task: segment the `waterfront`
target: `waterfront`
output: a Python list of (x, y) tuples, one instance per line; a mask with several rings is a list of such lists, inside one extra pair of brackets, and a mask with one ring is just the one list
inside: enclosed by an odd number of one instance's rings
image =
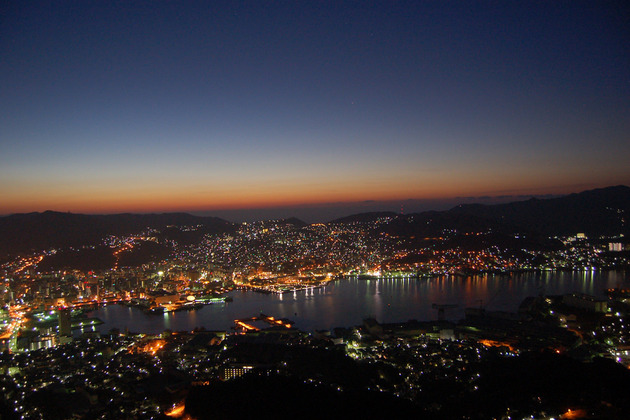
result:
[(157, 315), (144, 313), (141, 309), (119, 305), (110, 305), (91, 312), (89, 316), (100, 318), (104, 323), (100, 328), (101, 333), (113, 328), (135, 332), (159, 333), (167, 329), (172, 331), (189, 330), (202, 327), (209, 330), (229, 330), (235, 319), (248, 317), (262, 312), (272, 316), (294, 320), (297, 328), (307, 331), (359, 325), (364, 317), (372, 316), (381, 322), (405, 321), (410, 319), (425, 320), (437, 320), (437, 313), (432, 304), (454, 304), (459, 306), (446, 311), (446, 319), (456, 320), (464, 318), (464, 308), (482, 306), (489, 310), (517, 311), (518, 306), (525, 297), (541, 294), (554, 295), (570, 293), (584, 293), (604, 299), (605, 289), (616, 287), (630, 287), (629, 273), (624, 271), (580, 271), (570, 272), (523, 273), (508, 275), (484, 275), (464, 278), (448, 276), (425, 279), (406, 278), (372, 279), (349, 278), (332, 282), (321, 288), (281, 294), (263, 294), (251, 291), (233, 291), (228, 294), (234, 301), (207, 305), (197, 310), (168, 313)]

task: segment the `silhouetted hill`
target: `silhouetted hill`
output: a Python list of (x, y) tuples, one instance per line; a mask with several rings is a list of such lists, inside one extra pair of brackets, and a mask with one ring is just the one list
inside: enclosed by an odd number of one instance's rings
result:
[(304, 227), (309, 225), (309, 224), (295, 217), (291, 217), (286, 219), (281, 220), (281, 223), (289, 225), (289, 224), (293, 225), (298, 228)]
[(171, 248), (165, 245), (149, 241), (142, 241), (135, 244), (134, 248), (118, 254), (118, 258), (115, 257), (114, 252), (118, 248), (112, 248), (108, 246), (97, 246), (93, 248), (75, 249), (65, 249), (54, 254), (45, 256), (43, 260), (38, 264), (38, 268), (43, 271), (50, 271), (70, 269), (88, 270), (101, 270), (110, 269), (116, 265), (119, 267), (137, 267), (153, 261), (159, 261), (171, 255)]
[(100, 270), (111, 269), (114, 265), (116, 260), (113, 254), (114, 249), (106, 246), (98, 246), (93, 249), (89, 248), (78, 250), (73, 250), (67, 249), (45, 257), (38, 265), (38, 269), (45, 271), (51, 271), (69, 269), (76, 269), (88, 271), (91, 270)]
[(485, 231), (491, 229), (495, 231), (502, 231), (509, 230), (501, 224), (494, 220), (490, 220), (479, 216), (468, 214), (456, 214), (448, 212), (430, 211), (421, 213), (402, 216), (395, 219), (381, 228), (384, 232), (400, 236), (414, 236), (418, 238), (434, 238), (444, 236), (445, 230), (461, 232), (476, 232)]
[(169, 226), (199, 226), (198, 232), (211, 233), (229, 231), (235, 228), (233, 224), (222, 219), (214, 217), (201, 217), (183, 213), (147, 214), (88, 215), (47, 211), (42, 213), (16, 214), (0, 218), (0, 254), (24, 252), (59, 247), (75, 247), (100, 243), (101, 239), (108, 235), (120, 235), (136, 233), (148, 228), (165, 229)]
[(628, 233), (628, 216), (630, 212), (630, 187), (624, 186), (617, 186), (592, 190), (556, 198), (542, 200), (533, 198), (526, 201), (495, 205), (459, 205), (447, 213), (454, 215), (460, 215), (473, 216), (497, 223), (508, 225), (528, 231), (546, 235), (567, 235), (583, 232), (590, 236), (610, 235), (622, 233)]
[(507, 235), (518, 233), (528, 234), (541, 239), (557, 235), (572, 235), (582, 231), (592, 238), (604, 235), (630, 234), (628, 219), (630, 212), (630, 188), (624, 185), (587, 191), (556, 198), (544, 199), (533, 198), (528, 200), (495, 205), (463, 204), (446, 211), (431, 211), (402, 215), (391, 212), (377, 212), (358, 214), (334, 220), (332, 223), (372, 222), (381, 217), (396, 217), (388, 223), (379, 227), (381, 231), (394, 235), (419, 238), (434, 238), (441, 237), (450, 232), (464, 233), (469, 232), (492, 232)]
[(388, 212), (373, 212), (361, 213), (348, 216), (336, 219), (327, 223), (353, 223), (357, 222), (362, 223), (371, 222), (380, 218), (387, 217), (394, 217), (398, 214), (394, 212)]

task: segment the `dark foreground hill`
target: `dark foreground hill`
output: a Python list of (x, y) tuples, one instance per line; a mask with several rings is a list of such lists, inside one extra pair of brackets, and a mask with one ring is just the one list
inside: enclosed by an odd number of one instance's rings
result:
[[(517, 418), (560, 418), (627, 419), (630, 412), (630, 404), (626, 396), (630, 385), (630, 372), (623, 366), (609, 359), (597, 358), (589, 363), (580, 362), (551, 352), (525, 353), (517, 357), (490, 357), (486, 360), (467, 366), (474, 372), (478, 372), (477, 386), (451, 377), (437, 378), (429, 374), (417, 380), (424, 385), (412, 400), (397, 397), (387, 392), (379, 393), (360, 388), (338, 390), (335, 384), (327, 383), (327, 376), (320, 377), (320, 385), (316, 386), (298, 375), (282, 376), (277, 375), (265, 376), (246, 375), (238, 379), (210, 385), (191, 388), (185, 403), (186, 413), (197, 419), (235, 418), (314, 419), (332, 418), (383, 419), (441, 419), (445, 420), (466, 419)], [(566, 407), (572, 407), (578, 413), (586, 417), (570, 416)], [(354, 368), (370, 369), (368, 364), (356, 364)], [(340, 370), (339, 375), (343, 377), (351, 372)]]
[(184, 213), (148, 214), (88, 215), (48, 211), (41, 213), (16, 214), (0, 218), (0, 255), (52, 248), (75, 247), (98, 244), (101, 239), (108, 235), (121, 235), (137, 233), (147, 228), (151, 228), (163, 230), (170, 226), (198, 226), (198, 233), (213, 233), (229, 231), (235, 228), (233, 224), (222, 219), (214, 217), (199, 217)]
[(366, 419), (399, 418), (424, 418), (411, 402), (386, 394), (366, 391), (336, 392), (329, 386), (316, 386), (304, 383), (296, 378), (273, 375), (268, 377), (250, 375), (232, 381), (214, 384), (214, 386), (192, 388), (186, 400), (186, 412), (194, 418), (201, 420), (229, 418), (246, 419), (260, 418), (279, 419), (336, 419), (347, 418)]

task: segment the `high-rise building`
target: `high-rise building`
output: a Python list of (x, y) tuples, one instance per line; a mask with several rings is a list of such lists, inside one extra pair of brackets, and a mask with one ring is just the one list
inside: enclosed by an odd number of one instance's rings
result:
[(59, 322), (58, 337), (71, 337), (72, 334), (71, 329), (71, 314), (70, 309), (66, 308), (58, 309), (58, 318)]

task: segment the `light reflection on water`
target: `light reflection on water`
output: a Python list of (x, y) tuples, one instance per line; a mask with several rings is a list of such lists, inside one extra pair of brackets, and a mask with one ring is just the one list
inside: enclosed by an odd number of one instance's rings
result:
[(353, 278), (336, 281), (323, 288), (279, 295), (273, 294), (262, 294), (249, 291), (234, 291), (229, 294), (234, 301), (207, 305), (198, 310), (167, 313), (163, 315), (147, 314), (136, 308), (114, 305), (100, 308), (90, 314), (104, 321), (99, 331), (106, 332), (113, 328), (135, 332), (159, 333), (167, 329), (175, 331), (204, 327), (209, 330), (229, 330), (233, 324), (234, 319), (250, 317), (263, 312), (269, 315), (294, 320), (298, 328), (307, 331), (359, 325), (364, 317), (373, 316), (380, 322), (406, 321), (410, 319), (433, 320), (437, 318), (437, 312), (431, 307), (433, 303), (442, 304), (458, 304), (457, 308), (446, 310), (446, 319), (456, 320), (463, 318), (465, 307), (484, 307), (489, 310), (502, 310), (515, 312), (524, 298), (541, 294), (556, 295), (577, 292), (605, 298), (604, 289), (615, 287), (630, 287), (630, 279), (627, 272), (586, 272), (552, 272), (505, 275), (489, 275), (466, 277), (440, 277), (428, 279), (392, 278), (366, 280)]

